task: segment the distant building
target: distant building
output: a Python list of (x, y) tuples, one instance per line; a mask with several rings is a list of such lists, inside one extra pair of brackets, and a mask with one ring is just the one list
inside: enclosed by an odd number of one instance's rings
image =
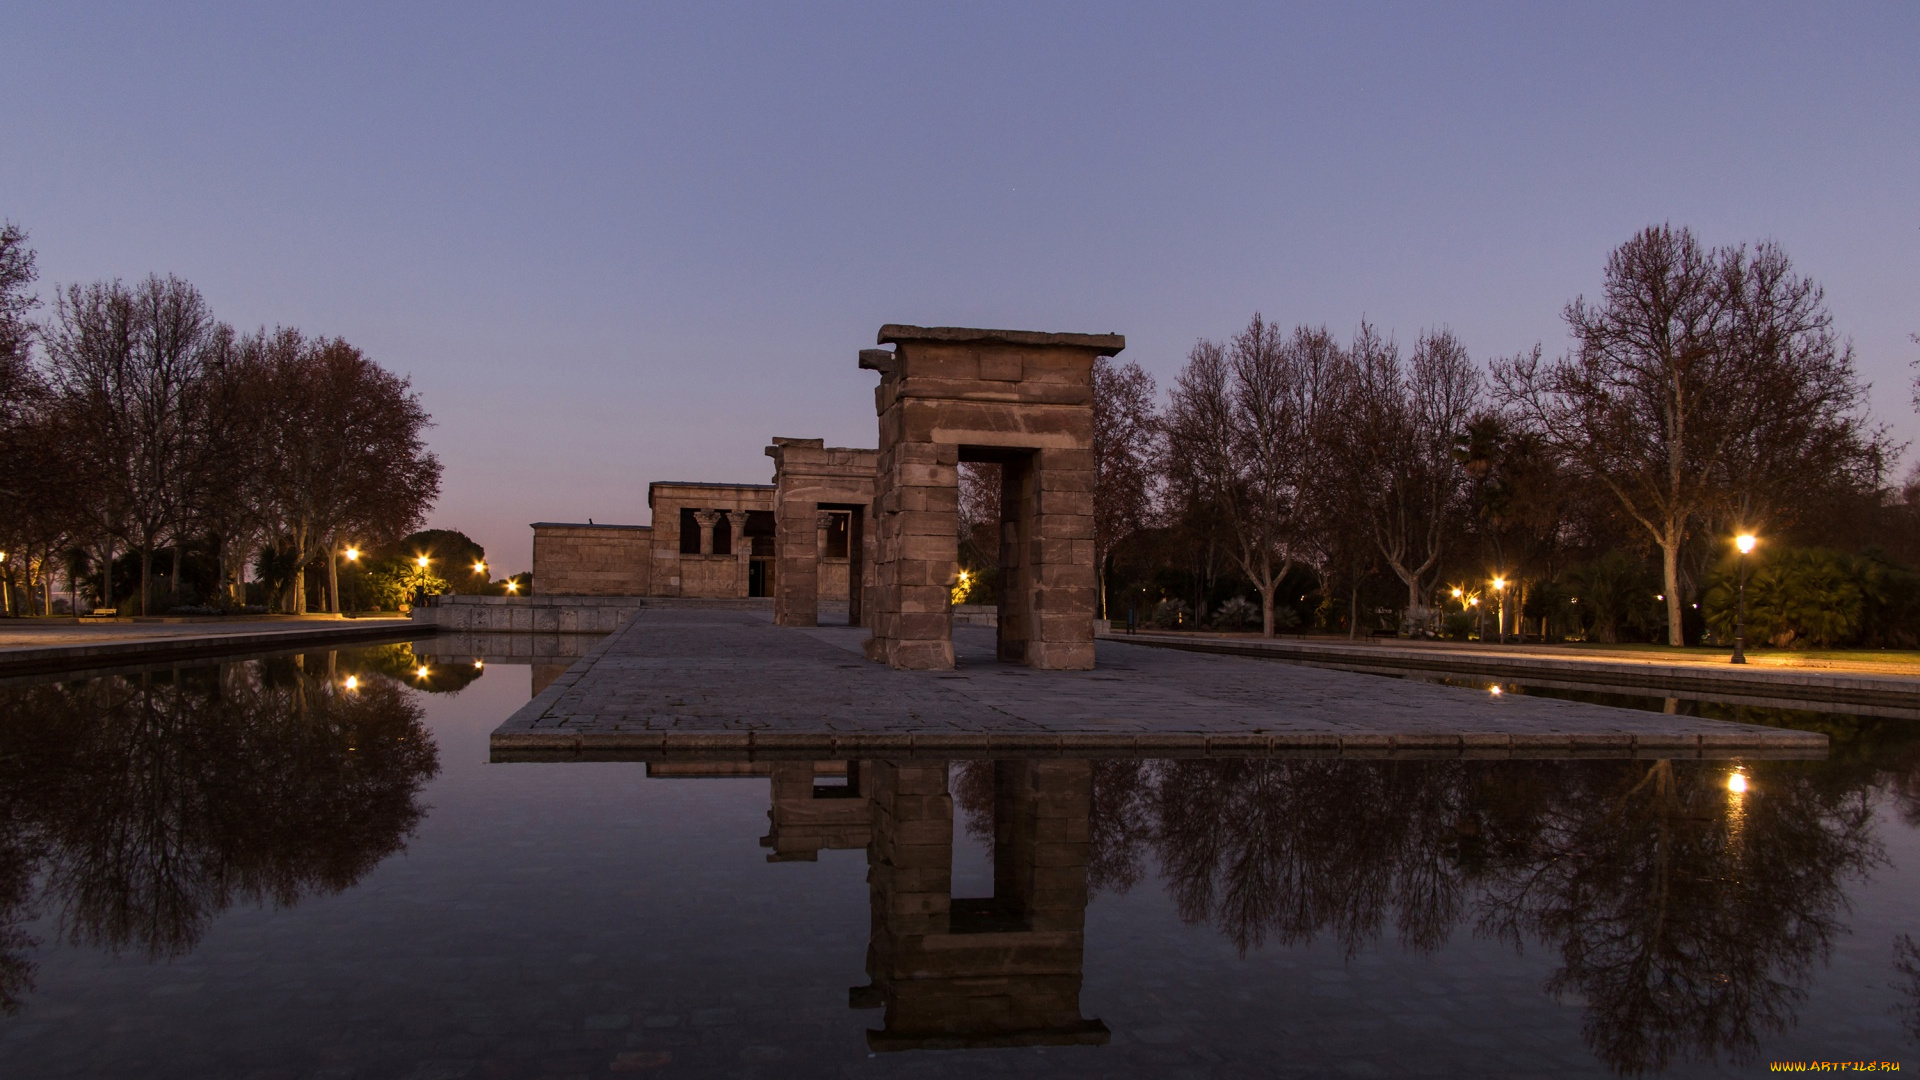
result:
[(774, 485), (657, 482), (650, 484), (648, 499), (654, 523), (648, 526), (534, 522), (534, 589), (543, 595), (685, 597), (725, 599), (771, 596), (774, 558)]

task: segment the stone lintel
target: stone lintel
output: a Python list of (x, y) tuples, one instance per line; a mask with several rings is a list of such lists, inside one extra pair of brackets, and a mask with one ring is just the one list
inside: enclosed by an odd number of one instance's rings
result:
[[(1114, 355), (1125, 349), (1125, 336), (1118, 334), (1085, 334), (960, 327), (926, 327), (903, 324), (885, 324), (879, 330), (877, 343), (882, 345), (918, 342), (933, 342), (953, 344), (985, 343), (1045, 347), (1068, 347), (1094, 350), (1097, 355)], [(862, 350), (861, 367), (870, 367), (868, 353), (887, 355), (883, 350)]]

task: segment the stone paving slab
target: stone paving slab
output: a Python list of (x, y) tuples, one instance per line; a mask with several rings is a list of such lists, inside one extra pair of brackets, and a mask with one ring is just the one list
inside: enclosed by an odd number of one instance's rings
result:
[(501, 760), (538, 753), (694, 754), (846, 757), (879, 752), (935, 755), (1105, 752), (1129, 754), (1325, 754), (1387, 756), (1726, 756), (1764, 753), (1824, 757), (1828, 740), (1820, 734), (1437, 685), (1433, 683), (1100, 641), (1098, 668), (1088, 672), (1041, 672), (994, 661), (992, 630), (958, 627), (955, 637), (958, 668), (951, 672), (899, 672), (863, 659), (860, 628), (775, 628), (763, 614), (739, 611), (650, 609), (641, 611), (493, 732), (490, 744)]

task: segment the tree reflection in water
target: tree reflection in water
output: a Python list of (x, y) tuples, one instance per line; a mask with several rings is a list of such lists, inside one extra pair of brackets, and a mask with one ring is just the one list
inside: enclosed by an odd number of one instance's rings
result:
[(1910, 1039), (1920, 1043), (1920, 947), (1910, 934), (1901, 934), (1894, 940), (1894, 968), (1901, 978), (1893, 985), (1900, 999), (1893, 1007)]
[(416, 798), (439, 764), (418, 703), (395, 679), (360, 671), (353, 691), (344, 687), (346, 673), (319, 657), (286, 658), (0, 689), (0, 1006), (13, 1012), (32, 983), (25, 922), (49, 910), (57, 914), (61, 936), (73, 944), (142, 952), (154, 960), (182, 955), (198, 942), (215, 916), (237, 902), (290, 907), (306, 895), (342, 891), (402, 846), (425, 812)]
[[(1350, 955), (1392, 931), (1404, 948), (1436, 950), (1461, 923), (1518, 947), (1537, 942), (1558, 957), (1547, 991), (1586, 1003), (1583, 1037), (1594, 1054), (1617, 1072), (1658, 1071), (1677, 1058), (1744, 1056), (1762, 1035), (1788, 1026), (1846, 911), (1845, 885), (1885, 861), (1872, 827), (1875, 798), (1912, 790), (1911, 776), (1843, 763), (1755, 762), (1743, 769), (1752, 782), (1744, 795), (1728, 791), (1729, 763), (1696, 761), (1376, 762), (1329, 760), (1191, 760), (1121, 764), (1096, 774), (1090, 829), (1105, 887), (1124, 887), (1139, 877), (1139, 861), (1151, 851), (1185, 920), (1210, 922), (1244, 952), (1270, 943), (1296, 946), (1327, 935)], [(1920, 972), (1909, 942), (1908, 971)]]

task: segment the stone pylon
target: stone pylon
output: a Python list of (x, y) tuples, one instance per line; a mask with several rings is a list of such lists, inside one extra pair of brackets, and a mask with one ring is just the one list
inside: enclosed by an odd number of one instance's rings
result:
[(862, 350), (860, 364), (883, 375), (876, 393), (879, 433), (874, 505), (876, 539), (868, 656), (900, 669), (943, 670), (953, 668), (950, 597), (958, 566), (958, 465), (963, 461), (998, 462), (1003, 471), (999, 590), (999, 657), (1041, 669), (1084, 670), (1094, 667), (1093, 618), (1098, 604), (1093, 525), (1093, 367), (1098, 357), (1116, 354), (1126, 346), (1123, 336), (891, 325), (882, 326), (877, 340), (896, 348)]
[[(824, 591), (838, 592), (844, 574), (850, 625), (864, 625), (866, 595), (872, 568), (873, 532), (868, 526), (874, 487), (876, 450), (824, 446), (824, 440), (776, 437), (764, 452), (775, 461), (774, 492), (776, 566), (773, 591), (775, 624), (783, 626), (813, 626), (818, 624), (819, 603)], [(826, 530), (837, 525), (845, 530), (846, 552), (832, 557), (826, 547)]]

